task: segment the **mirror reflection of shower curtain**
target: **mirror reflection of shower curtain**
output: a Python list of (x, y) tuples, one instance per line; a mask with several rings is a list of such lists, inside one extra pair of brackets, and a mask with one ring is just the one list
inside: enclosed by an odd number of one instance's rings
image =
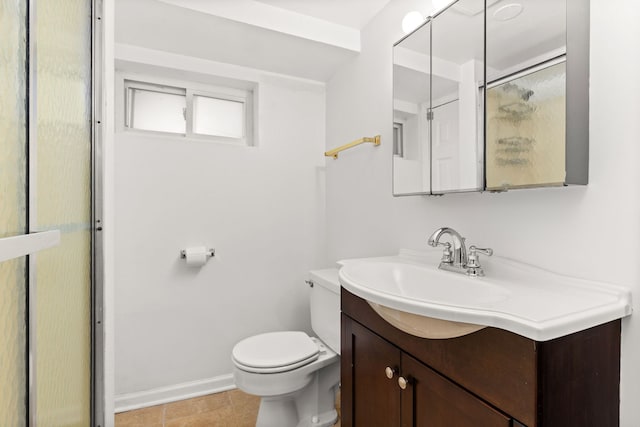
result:
[(487, 90), (487, 123), (486, 170), (487, 188), (491, 190), (535, 186), (547, 186), (562, 185), (565, 180), (566, 77), (566, 62), (556, 60), (538, 67), (533, 71), (515, 78), (492, 85)]

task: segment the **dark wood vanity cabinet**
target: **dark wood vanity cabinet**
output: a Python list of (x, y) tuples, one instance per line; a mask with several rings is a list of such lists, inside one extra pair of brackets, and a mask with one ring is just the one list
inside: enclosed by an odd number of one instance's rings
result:
[(371, 309), (367, 302), (343, 289), (342, 296), (341, 406), (343, 427), (535, 427), (613, 427), (619, 425), (620, 320), (550, 341), (538, 342), (497, 328), (487, 328), (463, 337), (441, 340), (424, 339), (407, 334), (388, 324)]

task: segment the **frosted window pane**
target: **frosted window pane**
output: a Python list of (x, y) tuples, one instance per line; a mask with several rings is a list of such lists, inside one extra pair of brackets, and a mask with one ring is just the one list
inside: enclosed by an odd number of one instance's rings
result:
[(136, 129), (186, 134), (186, 121), (185, 117), (186, 105), (186, 96), (184, 95), (159, 92), (134, 88), (130, 88), (131, 104), (131, 121), (130, 126)]
[(194, 118), (193, 131), (198, 134), (236, 138), (244, 138), (244, 103), (242, 102), (199, 96), (194, 96)]
[[(0, 238), (26, 233), (26, 141), (25, 137), (26, 117), (25, 105), (26, 83), (25, 54), (26, 55), (25, 28), (26, 1), (0, 0), (0, 182)], [(26, 425), (26, 368), (25, 364), (26, 332), (26, 296), (25, 257), (0, 263), (0, 426), (22, 427)]]
[(37, 22), (37, 150), (36, 221), (40, 229), (61, 229), (61, 245), (37, 254), (36, 336), (37, 344), (37, 426), (89, 427), (91, 402), (90, 375), (91, 326), (90, 309), (91, 277), (90, 273), (91, 125), (91, 2), (84, 0), (67, 0), (62, 2), (52, 1), (38, 1)]

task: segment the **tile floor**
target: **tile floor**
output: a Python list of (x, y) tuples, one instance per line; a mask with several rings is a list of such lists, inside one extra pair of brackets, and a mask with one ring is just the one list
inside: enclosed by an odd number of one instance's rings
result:
[[(229, 391), (171, 403), (116, 414), (115, 421), (115, 427), (255, 427), (256, 420), (259, 404), (259, 398), (242, 392), (238, 389)], [(335, 426), (340, 427), (340, 420)], [(337, 406), (339, 412), (339, 402)]]

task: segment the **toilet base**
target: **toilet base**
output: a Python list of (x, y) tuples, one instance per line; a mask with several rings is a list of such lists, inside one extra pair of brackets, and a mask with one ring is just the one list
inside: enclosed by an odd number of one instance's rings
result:
[(329, 427), (334, 425), (338, 419), (338, 415), (335, 409), (313, 416), (308, 416), (304, 419), (298, 421), (298, 415), (295, 401), (292, 399), (276, 399), (262, 398), (259, 411), (256, 427)]
[(323, 355), (317, 363), (324, 366), (311, 374), (312, 378), (302, 389), (281, 395), (262, 396), (256, 424), (256, 427), (328, 427), (334, 425), (338, 417), (335, 408), (335, 400), (340, 378), (340, 365), (338, 356), (334, 353)]
[(298, 417), (295, 402), (293, 399), (274, 398), (262, 397), (260, 404), (256, 425), (256, 427), (276, 427), (280, 426), (285, 427), (297, 427)]
[(296, 427), (329, 427), (335, 425), (338, 419), (338, 412), (334, 409), (313, 417), (305, 419), (300, 421)]

